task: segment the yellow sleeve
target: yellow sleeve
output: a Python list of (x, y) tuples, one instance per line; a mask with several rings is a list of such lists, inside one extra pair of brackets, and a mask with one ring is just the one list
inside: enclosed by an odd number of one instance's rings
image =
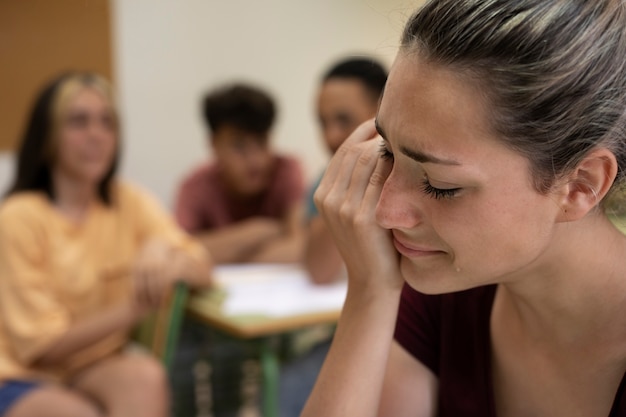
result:
[(66, 308), (55, 298), (54, 279), (47, 254), (48, 244), (44, 227), (45, 221), (40, 220), (29, 205), (12, 204), (10, 208), (6, 202), (0, 213), (0, 324), (3, 330), (0, 334), (9, 339), (8, 344), (12, 346), (16, 358), (25, 365), (29, 364), (45, 351), (47, 347), (67, 330), (70, 324), (70, 315)]

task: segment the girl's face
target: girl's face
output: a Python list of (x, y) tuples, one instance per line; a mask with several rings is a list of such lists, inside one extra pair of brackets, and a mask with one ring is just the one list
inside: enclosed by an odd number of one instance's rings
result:
[(60, 170), (65, 175), (77, 181), (90, 183), (96, 185), (101, 181), (109, 170), (115, 157), (117, 144), (117, 126), (115, 114), (109, 101), (96, 90), (87, 87), (80, 90), (72, 97), (68, 101), (67, 105), (61, 111), (55, 146), (55, 169)]
[(556, 234), (559, 209), (554, 195), (538, 193), (533, 187), (527, 159), (505, 146), (490, 129), (489, 116), (491, 109), (479, 88), (444, 68), (418, 61), (418, 57), (400, 54), (392, 68), (377, 118), (377, 125), (382, 136), (381, 155), (392, 166), (376, 209), (377, 222), (383, 227), (391, 230), (395, 247), (400, 254), (400, 268), (405, 279), (413, 288), (426, 293), (439, 293), (457, 291), (491, 283), (512, 281), (529, 274), (535, 274), (545, 269), (548, 249)]
[(223, 178), (230, 188), (230, 192), (242, 197), (256, 196), (269, 188), (274, 167), (274, 156), (269, 145), (269, 133), (265, 135), (246, 131), (232, 125), (223, 125), (214, 133), (212, 140), (213, 150), (220, 167)]
[(362, 81), (355, 78), (341, 78), (335, 77), (325, 81), (322, 85), (318, 96), (317, 109), (318, 117), (324, 140), (329, 151), (333, 154), (355, 129), (362, 123), (374, 117), (376, 113), (378, 103), (373, 100)]

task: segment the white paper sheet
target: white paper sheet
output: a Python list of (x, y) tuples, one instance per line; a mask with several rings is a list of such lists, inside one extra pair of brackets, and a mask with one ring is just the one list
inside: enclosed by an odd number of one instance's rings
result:
[(296, 264), (246, 264), (242, 265), (224, 265), (216, 268), (214, 274), (215, 279), (220, 286), (226, 290), (227, 296), (223, 306), (224, 314), (231, 315), (255, 314), (278, 317), (333, 311), (340, 310), (346, 297), (347, 285), (345, 280), (329, 285), (316, 285), (310, 282), (306, 272), (302, 267)]

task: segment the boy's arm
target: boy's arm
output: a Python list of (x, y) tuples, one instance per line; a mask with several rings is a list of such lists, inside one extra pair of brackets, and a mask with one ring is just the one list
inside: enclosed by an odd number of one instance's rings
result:
[(271, 262), (292, 263), (301, 262), (303, 258), (305, 238), (304, 227), (304, 208), (303, 203), (299, 202), (293, 204), (287, 212), (281, 225), (282, 233), (276, 238), (266, 241), (250, 258), (250, 262)]
[(283, 232), (283, 224), (279, 221), (268, 218), (256, 217), (214, 230), (197, 233), (194, 235), (205, 247), (209, 252), (215, 264), (247, 262), (252, 260), (253, 256), (269, 241), (277, 239)]

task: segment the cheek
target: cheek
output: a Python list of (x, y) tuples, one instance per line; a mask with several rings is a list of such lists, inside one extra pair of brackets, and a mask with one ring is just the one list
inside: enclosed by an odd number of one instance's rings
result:
[(264, 150), (264, 151), (260, 152), (257, 157), (258, 158), (255, 159), (259, 161), (259, 165), (266, 169), (271, 165), (272, 161), (272, 155), (268, 152)]
[(331, 136), (326, 137), (326, 141), (328, 148), (332, 150), (333, 152), (337, 150), (343, 142), (345, 138), (345, 137), (342, 133), (341, 135)]
[(488, 276), (504, 275), (530, 264), (542, 254), (550, 243), (552, 224), (543, 205), (550, 204), (542, 199), (526, 198), (501, 198), (482, 201), (474, 201), (456, 207), (450, 206), (433, 212), (433, 227), (441, 238), (450, 248), (457, 266), (468, 272), (476, 268)]
[(115, 154), (117, 148), (119, 144), (119, 140), (117, 135), (114, 131), (105, 135), (105, 145), (107, 149), (110, 154)]
[(66, 128), (64, 131), (61, 131), (59, 136), (56, 141), (54, 151), (56, 162), (65, 163), (69, 163), (73, 161), (80, 160), (79, 154), (79, 150), (81, 146), (81, 136), (76, 132)]

